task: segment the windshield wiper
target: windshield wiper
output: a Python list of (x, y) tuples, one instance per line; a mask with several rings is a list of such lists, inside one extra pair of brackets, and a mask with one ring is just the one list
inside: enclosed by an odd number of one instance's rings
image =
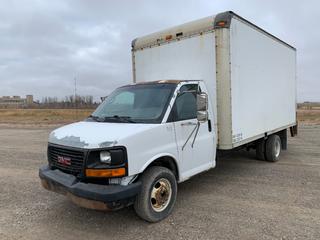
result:
[(105, 117), (101, 118), (105, 121), (112, 120), (116, 120), (121, 122), (130, 123), (136, 123), (136, 122), (132, 120), (130, 116), (123, 116), (113, 115), (115, 116)]
[(118, 116), (118, 115), (102, 117), (91, 115), (89, 115), (88, 118), (90, 118), (96, 121), (101, 122), (106, 122), (110, 120), (113, 120), (126, 123), (136, 123), (136, 122), (132, 120), (130, 116)]
[[(97, 116), (91, 115), (89, 115), (88, 118), (90, 118), (96, 121), (101, 121), (101, 118)], [(103, 122), (103, 119), (102, 120)]]

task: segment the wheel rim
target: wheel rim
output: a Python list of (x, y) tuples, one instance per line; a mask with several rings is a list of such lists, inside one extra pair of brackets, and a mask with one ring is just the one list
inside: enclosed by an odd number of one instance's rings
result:
[(172, 189), (171, 184), (168, 179), (162, 178), (158, 180), (157, 180), (153, 186), (151, 193), (151, 199), (150, 197), (151, 205), (154, 211), (159, 212), (163, 211), (169, 204), (171, 199), (172, 193)]
[(275, 154), (276, 158), (278, 158), (280, 154), (281, 149), (281, 145), (279, 141), (276, 141), (275, 144)]

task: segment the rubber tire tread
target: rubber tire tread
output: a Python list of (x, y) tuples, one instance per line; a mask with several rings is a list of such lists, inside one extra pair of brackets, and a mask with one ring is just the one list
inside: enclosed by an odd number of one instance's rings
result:
[[(160, 166), (154, 166), (147, 169), (142, 175), (141, 180), (142, 184), (140, 193), (137, 196), (134, 204), (134, 208), (137, 215), (143, 219), (149, 222), (158, 222), (164, 219), (169, 216), (173, 209), (176, 200), (177, 192), (177, 182), (174, 174), (167, 168)], [(161, 178), (165, 178), (170, 181), (172, 190), (172, 194), (170, 202), (168, 206), (161, 212), (157, 212), (153, 210), (150, 202), (151, 190), (155, 182)]]

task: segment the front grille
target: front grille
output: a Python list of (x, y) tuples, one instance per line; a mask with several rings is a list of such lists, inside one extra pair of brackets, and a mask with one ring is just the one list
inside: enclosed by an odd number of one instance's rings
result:
[[(69, 149), (53, 146), (48, 146), (48, 160), (52, 168), (58, 169), (64, 172), (69, 173), (76, 176), (81, 173), (84, 166), (85, 153), (84, 152), (79, 150)], [(57, 160), (60, 159), (60, 161)]]

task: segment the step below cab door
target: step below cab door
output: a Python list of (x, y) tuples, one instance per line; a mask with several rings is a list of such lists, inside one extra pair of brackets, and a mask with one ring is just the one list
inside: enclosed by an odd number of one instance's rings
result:
[(179, 90), (174, 104), (169, 119), (174, 122), (174, 125), (177, 145), (179, 157), (180, 181), (183, 181), (198, 173), (209, 169), (215, 166), (215, 152), (216, 150), (214, 136), (214, 132), (211, 125), (213, 119), (212, 112), (209, 116), (209, 120), (201, 123), (197, 121), (197, 91), (198, 87), (204, 91), (205, 87), (196, 83), (188, 83), (181, 86)]

